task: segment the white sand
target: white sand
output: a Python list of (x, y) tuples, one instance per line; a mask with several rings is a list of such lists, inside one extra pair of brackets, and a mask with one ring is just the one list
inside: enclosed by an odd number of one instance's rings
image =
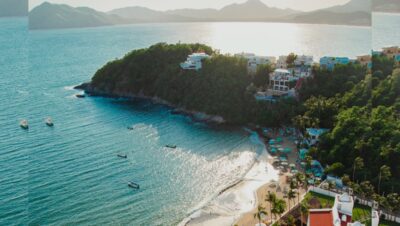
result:
[(250, 211), (255, 208), (256, 203), (256, 192), (258, 188), (272, 180), (278, 180), (278, 173), (268, 161), (269, 156), (264, 150), (262, 155), (258, 157), (257, 161), (245, 176), (241, 182), (230, 188), (219, 195), (205, 206), (195, 212), (187, 218), (182, 221), (179, 225), (184, 225), (197, 226), (204, 225), (211, 226), (216, 225), (220, 226), (229, 225), (233, 225), (236, 220), (243, 214)]

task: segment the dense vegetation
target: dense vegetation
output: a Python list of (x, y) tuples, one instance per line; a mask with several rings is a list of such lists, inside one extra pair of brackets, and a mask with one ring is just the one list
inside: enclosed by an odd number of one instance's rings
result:
[[(255, 75), (251, 76), (247, 73), (247, 63), (245, 59), (222, 55), (214, 52), (210, 47), (199, 44), (181, 44), (171, 45), (160, 43), (146, 49), (136, 50), (128, 54), (122, 59), (111, 62), (99, 70), (92, 79), (91, 85), (95, 88), (95, 92), (125, 96), (134, 95), (141, 95), (149, 97), (158, 97), (174, 105), (188, 110), (204, 112), (208, 114), (223, 116), (229, 123), (238, 124), (251, 123), (272, 126), (277, 126), (290, 123), (292, 117), (299, 113), (299, 106), (294, 99), (286, 99), (274, 104), (263, 102), (258, 102), (253, 98), (258, 86), (265, 86), (268, 82), (268, 72), (272, 69), (268, 66), (260, 67)], [(198, 71), (182, 70), (179, 65), (190, 53), (202, 51), (214, 56), (203, 62), (203, 68)]]
[[(302, 115), (295, 118), (294, 122), (301, 128), (313, 126), (329, 128), (330, 132), (324, 135), (317, 148), (311, 150), (311, 156), (330, 166), (326, 169), (328, 173), (344, 176), (356, 182), (366, 183), (376, 192), (400, 192), (400, 122), (399, 118), (400, 108), (400, 69), (393, 70), (393, 61), (384, 57), (374, 57), (372, 72), (350, 90), (344, 93), (339, 92), (335, 95), (322, 95), (310, 98), (305, 103), (306, 112)], [(360, 192), (360, 187), (354, 188)]]
[[(298, 92), (299, 99), (283, 98), (274, 103), (254, 100), (255, 91), (265, 88), (268, 83), (268, 73), (273, 69), (268, 65), (259, 67), (255, 75), (248, 75), (245, 59), (219, 54), (207, 46), (199, 44), (181, 44), (171, 45), (160, 43), (146, 49), (136, 50), (128, 54), (124, 58), (110, 62), (96, 73), (90, 85), (90, 91), (100, 94), (108, 94), (120, 96), (135, 96), (158, 97), (176, 106), (188, 110), (223, 116), (229, 123), (238, 124), (250, 123), (268, 127), (279, 127), (292, 124), (302, 131), (309, 127), (329, 128), (329, 132), (323, 136), (318, 146), (310, 149), (310, 155), (327, 166), (327, 173), (343, 176), (348, 181), (352, 180), (356, 190), (360, 192), (369, 189), (379, 193), (400, 192), (400, 124), (399, 120), (400, 106), (400, 70), (394, 70), (394, 63), (392, 59), (374, 56), (372, 71), (367, 74), (367, 69), (358, 64), (351, 64), (337, 67), (332, 71), (323, 70), (317, 67), (313, 68), (314, 76), (305, 80)], [(179, 65), (190, 53), (203, 51), (213, 56), (203, 62), (203, 68), (198, 71), (182, 70)]]

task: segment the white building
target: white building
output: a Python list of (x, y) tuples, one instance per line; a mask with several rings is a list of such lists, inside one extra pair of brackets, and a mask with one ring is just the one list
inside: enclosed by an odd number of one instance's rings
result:
[(276, 68), (281, 69), (287, 69), (287, 56), (279, 56), (279, 57), (276, 64)]
[(252, 74), (256, 73), (257, 69), (259, 65), (272, 64), (274, 64), (276, 60), (276, 58), (271, 56), (258, 56), (252, 53), (238, 53), (240, 54), (235, 54), (235, 57), (242, 57), (248, 60), (248, 65), (247, 63), (248, 72)]
[(289, 70), (285, 69), (276, 69), (270, 76), (270, 86), (275, 95), (280, 95), (287, 94), (289, 91), (289, 83), (294, 80), (294, 79), (291, 72)]
[(372, 212), (371, 222), (371, 226), (378, 226), (379, 224), (379, 216), (378, 211), (377, 211), (373, 209)]
[(299, 57), (298, 55), (294, 62), (294, 65), (297, 67), (302, 66), (311, 67), (313, 64), (313, 56), (301, 55)]
[(181, 68), (185, 70), (200, 70), (202, 67), (202, 60), (209, 58), (211, 57), (208, 54), (204, 53), (193, 53), (187, 57), (186, 61), (180, 64)]

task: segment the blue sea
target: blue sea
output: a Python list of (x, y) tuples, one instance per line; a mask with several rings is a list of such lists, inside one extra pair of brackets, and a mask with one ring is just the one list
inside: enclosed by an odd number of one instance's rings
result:
[[(171, 109), (144, 101), (132, 101), (124, 99), (89, 98), (79, 99), (74, 96), (79, 91), (73, 90), (73, 86), (90, 80), (96, 70), (109, 61), (121, 57), (131, 50), (146, 47), (158, 42), (200, 42), (208, 44), (226, 53), (245, 52), (279, 56), (293, 51), (299, 54), (311, 54), (315, 56), (332, 55), (354, 56), (369, 53), (371, 46), (371, 29), (364, 27), (263, 23), (228, 23), (154, 24), (42, 31), (27, 31), (27, 20), (15, 18), (0, 19), (0, 172), (0, 225), (175, 225), (208, 201), (226, 186), (238, 180), (247, 172), (263, 149), (256, 136), (240, 128), (218, 128), (195, 122), (184, 116), (171, 114)], [(28, 119), (30, 127), (27, 131), (21, 129), (18, 124), (21, 119)], [(141, 185), (139, 190), (133, 190), (127, 186), (128, 181), (133, 181)], [(53, 128), (45, 126), (44, 119), (51, 116), (55, 124)], [(176, 149), (164, 148), (166, 144), (178, 145)], [(127, 159), (118, 158), (116, 154), (127, 154)]]

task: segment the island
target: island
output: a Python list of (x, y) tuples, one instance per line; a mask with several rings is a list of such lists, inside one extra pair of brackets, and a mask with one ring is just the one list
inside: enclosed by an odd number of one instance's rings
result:
[[(302, 79), (301, 85), (295, 84), (296, 92), (294, 96), (278, 96), (265, 100), (255, 98), (257, 94), (271, 85), (271, 74), (287, 72), (281, 69), (274, 70), (277, 65), (268, 63), (257, 67), (255, 71), (249, 70), (249, 59), (240, 55), (221, 54), (216, 50), (204, 44), (173, 44), (159, 43), (144, 49), (133, 50), (120, 59), (111, 61), (97, 71), (91, 81), (76, 87), (93, 96), (140, 98), (171, 106), (174, 112), (189, 114), (200, 114), (213, 117), (205, 117), (210, 121), (251, 128), (257, 130), (267, 145), (273, 146), (278, 139), (269, 135), (265, 135), (264, 131), (294, 131), (302, 141), (291, 147), (302, 151), (305, 173), (298, 176), (309, 179), (317, 175), (310, 171), (314, 160), (324, 169), (318, 173), (338, 178), (358, 196), (370, 199), (388, 200), (381, 204), (389, 208), (389, 200), (400, 192), (400, 113), (400, 51), (398, 47), (386, 48), (382, 51), (374, 51), (372, 56), (364, 56), (354, 60), (336, 57), (325, 57), (320, 59), (320, 64), (313, 64), (311, 75)], [(290, 54), (284, 62), (289, 69), (298, 59), (307, 57)], [(251, 215), (265, 211), (260, 205)], [(251, 217), (246, 217), (239, 222), (247, 222)], [(265, 189), (257, 196), (264, 197)], [(259, 205), (266, 202), (260, 200)], [(292, 208), (300, 208), (297, 204)], [(302, 186), (307, 183), (302, 180)], [(272, 149), (268, 148), (273, 156)]]

